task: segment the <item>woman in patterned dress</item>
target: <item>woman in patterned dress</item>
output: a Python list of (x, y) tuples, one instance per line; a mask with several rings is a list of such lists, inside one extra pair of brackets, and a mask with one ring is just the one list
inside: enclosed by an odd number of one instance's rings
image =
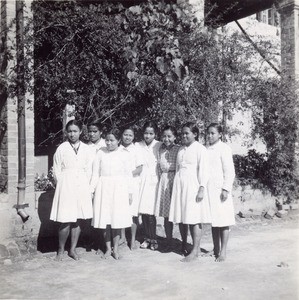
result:
[(166, 126), (162, 132), (162, 141), (163, 143), (160, 148), (158, 154), (158, 166), (159, 182), (155, 216), (164, 218), (164, 225), (167, 242), (167, 247), (166, 252), (171, 250), (173, 223), (169, 221), (169, 214), (172, 192), (174, 176), (175, 176), (175, 171), (177, 154), (180, 146), (174, 144), (176, 136), (176, 131), (174, 127), (170, 126)]

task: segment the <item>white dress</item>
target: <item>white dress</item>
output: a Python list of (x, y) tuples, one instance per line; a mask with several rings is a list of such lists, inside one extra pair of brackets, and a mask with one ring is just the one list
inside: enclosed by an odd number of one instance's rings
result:
[(102, 138), (100, 138), (96, 143), (88, 142), (88, 146), (89, 146), (94, 155), (95, 157), (96, 155), (99, 150), (100, 149), (106, 147), (106, 144), (104, 139)]
[(132, 219), (129, 202), (130, 182), (130, 178), (132, 175), (129, 163), (129, 158), (128, 154), (119, 148), (113, 151), (108, 151), (107, 148), (99, 150), (93, 163), (93, 167), (91, 184), (91, 188), (95, 190), (94, 197), (94, 210), (92, 223), (92, 227), (105, 229), (107, 225), (111, 225), (112, 228), (116, 229), (121, 228), (130, 227), (132, 223)]
[(57, 149), (54, 156), (53, 172), (57, 183), (50, 216), (51, 220), (64, 223), (75, 222), (79, 219), (85, 219), (92, 218), (92, 202), (89, 183), (91, 175), (91, 168), (92, 162), (90, 159), (91, 155), (89, 147), (85, 144), (81, 142), (77, 153), (77, 155), (69, 142), (63, 142)]
[[(178, 153), (176, 167), (176, 174), (174, 180), (169, 217), (169, 221), (176, 223), (192, 224), (205, 223), (211, 223), (210, 208), (206, 188), (206, 184), (208, 179), (207, 160), (207, 151), (205, 147), (196, 141), (189, 146), (182, 146)], [(196, 197), (200, 186), (204, 186), (204, 197), (202, 201), (196, 203)]]
[(144, 163), (141, 175), (140, 174), (141, 180), (139, 196), (140, 201), (139, 208), (139, 213), (144, 214), (154, 215), (155, 211), (157, 193), (158, 185), (158, 170), (157, 166), (158, 156), (159, 147), (160, 147), (162, 143), (155, 140), (153, 140), (151, 144), (147, 146), (144, 141), (137, 143), (138, 150), (142, 154), (142, 158)]
[[(232, 152), (229, 146), (220, 141), (215, 144), (208, 147), (209, 167), (212, 171), (207, 185), (208, 189), (208, 193), (211, 210), (212, 224), (213, 227), (221, 227), (233, 225), (235, 224), (235, 219), (234, 212), (233, 201), (231, 193), (234, 179), (235, 175), (234, 165), (232, 156)], [(225, 201), (221, 201), (220, 196), (223, 189), (228, 191), (228, 197)]]
[[(129, 155), (129, 164), (132, 172), (138, 167), (143, 165), (143, 162), (141, 154), (138, 150), (135, 144), (131, 143), (128, 147), (121, 146), (120, 148)], [(132, 183), (131, 181), (132, 193), (132, 204), (130, 205), (131, 211), (132, 216), (138, 216), (140, 199), (139, 200), (140, 179), (140, 175), (136, 175), (131, 177)]]

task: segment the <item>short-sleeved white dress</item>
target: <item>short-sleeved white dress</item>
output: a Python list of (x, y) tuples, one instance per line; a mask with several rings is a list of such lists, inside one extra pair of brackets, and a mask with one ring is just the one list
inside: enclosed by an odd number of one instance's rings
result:
[(132, 176), (131, 170), (129, 164), (129, 158), (128, 154), (119, 148), (113, 151), (108, 151), (106, 147), (99, 150), (93, 164), (91, 187), (95, 191), (94, 196), (94, 208), (92, 224), (93, 227), (105, 229), (107, 225), (111, 225), (112, 228), (117, 229), (130, 227), (132, 223), (132, 217), (129, 202), (129, 193), (131, 192), (130, 183), (130, 176)]
[[(140, 180), (140, 175), (136, 175), (131, 177), (132, 183), (131, 181), (132, 193), (132, 204), (130, 205), (131, 211), (132, 216), (138, 216), (140, 200), (139, 195), (140, 186), (141, 178)], [(138, 150), (135, 144), (134, 145), (133, 143), (126, 147), (122, 146), (120, 147), (124, 152), (128, 153), (129, 159), (129, 164), (132, 172), (138, 167), (143, 165), (143, 162), (141, 154)]]
[[(206, 188), (206, 184), (208, 179), (207, 160), (207, 151), (205, 147), (196, 141), (188, 146), (183, 146), (179, 149), (176, 166), (176, 174), (174, 180), (169, 217), (169, 221), (176, 223), (192, 224), (205, 223), (211, 223), (210, 208)], [(196, 202), (196, 197), (200, 186), (205, 188), (203, 201)]]
[(154, 215), (155, 211), (157, 193), (158, 185), (158, 172), (157, 167), (158, 151), (162, 143), (154, 139), (150, 145), (148, 145), (143, 141), (136, 144), (138, 151), (140, 151), (144, 163), (141, 175), (140, 174), (141, 179), (139, 195), (140, 202), (139, 207), (139, 213), (144, 214)]
[[(215, 144), (207, 148), (209, 161), (209, 169), (212, 170), (208, 181), (207, 188), (211, 210), (212, 224), (213, 227), (221, 227), (233, 225), (235, 224), (235, 219), (233, 201), (231, 192), (235, 175), (234, 165), (232, 156), (232, 152), (229, 146), (220, 141)], [(228, 191), (228, 197), (225, 201), (221, 201), (220, 196), (223, 189)]]
[(91, 175), (91, 159), (90, 161), (91, 153), (89, 147), (81, 141), (77, 153), (74, 150), (72, 146), (69, 142), (63, 142), (57, 149), (54, 156), (53, 172), (57, 183), (50, 216), (51, 220), (64, 223), (75, 222), (79, 219), (87, 219), (92, 218), (92, 202), (89, 183)]
[(96, 143), (88, 142), (88, 146), (89, 146), (94, 155), (95, 157), (97, 153), (101, 148), (107, 147), (106, 146), (106, 144), (104, 139), (102, 138), (100, 138)]

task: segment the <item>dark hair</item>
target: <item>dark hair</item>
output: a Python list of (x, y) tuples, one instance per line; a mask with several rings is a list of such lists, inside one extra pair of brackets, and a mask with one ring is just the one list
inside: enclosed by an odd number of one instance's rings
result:
[(109, 129), (106, 134), (106, 136), (110, 134), (115, 136), (116, 139), (119, 140), (121, 139), (122, 131), (121, 131), (117, 128), (111, 128), (113, 129)]
[(73, 125), (77, 126), (80, 130), (81, 131), (82, 131), (83, 125), (81, 121), (73, 119), (74, 120), (71, 120), (67, 123), (65, 127), (66, 131), (68, 130), (69, 126)]
[(88, 123), (87, 128), (91, 126), (93, 126), (97, 127), (99, 131), (103, 131), (103, 127), (99, 120), (95, 120), (90, 123)]
[(147, 127), (148, 129), (149, 127), (154, 129), (154, 132), (157, 136), (158, 134), (158, 127), (156, 123), (152, 121), (149, 121), (145, 122), (145, 123), (142, 128), (142, 132), (144, 133)]
[(215, 123), (211, 123), (207, 128), (207, 132), (209, 129), (209, 128), (214, 127), (212, 128), (216, 128), (219, 134), (223, 134), (223, 128), (219, 123), (213, 122)]
[(127, 130), (131, 130), (133, 133), (135, 137), (135, 130), (133, 126), (126, 126), (122, 128), (121, 132), (122, 134)]
[(195, 123), (191, 122), (186, 122), (188, 123), (183, 124), (182, 128), (186, 127), (190, 129), (190, 131), (194, 134), (196, 134), (195, 140), (197, 140), (198, 142), (199, 138), (199, 129)]
[(164, 125), (162, 132), (166, 131), (167, 130), (173, 131), (172, 132), (175, 137), (176, 135), (177, 137), (177, 131), (174, 126), (166, 125), (165, 127)]

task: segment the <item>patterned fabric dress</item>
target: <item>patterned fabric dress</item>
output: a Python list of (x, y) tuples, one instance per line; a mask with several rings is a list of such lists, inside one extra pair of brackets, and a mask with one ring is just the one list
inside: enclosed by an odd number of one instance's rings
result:
[(130, 180), (132, 174), (129, 163), (129, 158), (128, 154), (119, 148), (113, 151), (108, 151), (107, 148), (99, 150), (93, 164), (92, 178), (91, 183), (91, 188), (95, 190), (94, 197), (94, 210), (92, 223), (92, 227), (105, 229), (107, 225), (111, 225), (112, 228), (116, 229), (130, 227), (132, 222), (132, 219), (129, 202), (129, 193), (131, 193)]
[(74, 150), (72, 146), (69, 142), (63, 142), (57, 149), (54, 156), (53, 172), (57, 183), (50, 216), (51, 220), (64, 223), (75, 222), (79, 219), (85, 219), (92, 218), (92, 202), (89, 183), (91, 175), (91, 168), (92, 162), (90, 158), (92, 155), (88, 146), (81, 141), (77, 153)]
[(167, 148), (163, 143), (159, 149), (158, 158), (158, 164), (159, 182), (157, 199), (155, 215), (167, 218), (169, 217), (169, 213), (172, 193), (173, 184), (175, 173), (177, 154), (179, 150), (180, 146), (174, 144)]
[(140, 202), (139, 209), (139, 213), (144, 214), (154, 215), (155, 211), (157, 193), (158, 183), (158, 172), (157, 167), (158, 151), (162, 143), (155, 140), (149, 145), (145, 145), (147, 144), (143, 141), (136, 144), (141, 154), (144, 163), (141, 175), (140, 174), (141, 180), (139, 195)]
[[(183, 146), (179, 149), (176, 166), (176, 174), (174, 180), (169, 217), (169, 221), (176, 223), (192, 224), (205, 223), (211, 223), (210, 207), (207, 195), (206, 186), (208, 178), (208, 161), (206, 148), (198, 142), (196, 141), (188, 146)], [(204, 186), (204, 197), (202, 201), (196, 203), (196, 197), (200, 186)]]
[[(215, 144), (208, 147), (209, 168), (212, 170), (207, 186), (208, 193), (211, 210), (212, 224), (213, 227), (221, 227), (233, 225), (235, 224), (235, 219), (233, 201), (231, 193), (234, 179), (235, 175), (234, 165), (232, 157), (232, 152), (229, 146), (220, 141)], [(222, 189), (228, 191), (228, 198), (224, 201), (221, 200), (220, 197)]]

